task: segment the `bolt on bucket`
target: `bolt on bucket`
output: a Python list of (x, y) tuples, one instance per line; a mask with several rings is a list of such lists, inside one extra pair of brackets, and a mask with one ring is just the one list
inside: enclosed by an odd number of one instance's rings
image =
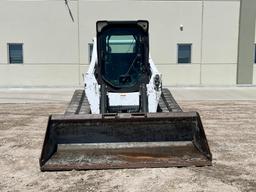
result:
[(42, 171), (52, 171), (101, 169), (130, 168), (163, 167), (203, 166), (211, 165), (212, 156), (207, 141), (199, 114), (196, 112), (178, 112), (170, 113), (133, 113), (104, 114), (72, 115), (58, 115), (50, 116), (49, 119), (42, 151), (39, 163)]

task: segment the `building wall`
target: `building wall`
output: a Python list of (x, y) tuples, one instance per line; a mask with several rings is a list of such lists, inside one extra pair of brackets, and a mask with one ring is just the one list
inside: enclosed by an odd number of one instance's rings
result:
[[(0, 3), (0, 59), (0, 86), (4, 87), (21, 86), (69, 86), (78, 85), (79, 81), (79, 69), (78, 34), (77, 11), (77, 2), (72, 1), (71, 4), (74, 16), (77, 22), (73, 23), (70, 19), (67, 10), (63, 1), (13, 1), (1, 0)], [(24, 43), (24, 64), (8, 64), (8, 58), (7, 43)]]
[[(163, 85), (235, 85), (237, 73), (237, 59), (239, 28), (239, 20), (240, 0), (234, 0), (176, 0), (162, 1), (108, 0), (91, 1), (87, 0), (69, 0), (74, 19), (73, 23), (63, 0), (17, 1), (0, 0), (0, 87), (25, 86), (75, 86), (82, 85), (82, 74), (88, 69), (88, 46), (95, 34), (95, 24), (97, 20), (122, 20), (147, 19), (150, 23), (150, 50), (152, 57), (163, 76)], [(8, 64), (7, 43), (24, 43), (24, 64)], [(177, 43), (192, 43), (192, 64), (177, 64)], [(179, 29), (182, 24), (185, 30)], [(256, 78), (254, 74), (254, 83)]]
[[(177, 2), (169, 1), (153, 1), (149, 2), (145, 1), (88, 1), (84, 0), (80, 2), (79, 9), (80, 17), (80, 32), (81, 42), (90, 42), (92, 37), (95, 35), (95, 24), (97, 20), (116, 20), (117, 18), (120, 20), (130, 20), (145, 19), (150, 21), (150, 50), (152, 57), (163, 76), (164, 83), (169, 85), (180, 84), (190, 84), (195, 85), (200, 83), (200, 63), (201, 37), (200, 39), (201, 28), (202, 2), (198, 1), (194, 2), (186, 1)], [(185, 43), (187, 42), (193, 44), (192, 57), (192, 64), (184, 65), (177, 65), (177, 43)], [(82, 43), (80, 48), (81, 62), (86, 65), (88, 60), (85, 54), (81, 54), (88, 52), (86, 43)], [(180, 27), (181, 23), (184, 27), (184, 31), (180, 32)], [(97, 6), (97, 11), (92, 11), (96, 8)]]
[(256, 7), (256, 1), (254, 0), (241, 0), (240, 16), (239, 37), (238, 46), (239, 44), (238, 50), (237, 81), (238, 84), (252, 84), (253, 82), (253, 71), (254, 65), (253, 67), (254, 59), (254, 53), (255, 45), (254, 47), (255, 33), (255, 25), (256, 11), (255, 13)]
[(253, 78), (253, 84), (256, 85), (256, 74), (255, 76), (256, 72), (256, 67), (254, 63), (253, 71), (253, 75), (254, 73)]
[(202, 52), (202, 84), (211, 85), (232, 85), (236, 84), (237, 51), (238, 47), (238, 39), (239, 19), (239, 15), (240, 1), (204, 1), (203, 18), (203, 26), (202, 45), (203, 43)]
[[(255, 84), (256, 86), (256, 63), (254, 63), (253, 66), (253, 84)], [(256, 18), (255, 20), (255, 29), (254, 33), (255, 31), (255, 36), (254, 43), (256, 46)], [(255, 54), (254, 57), (256, 57)], [(254, 51), (256, 51), (255, 49)], [(256, 47), (255, 48), (256, 50)]]

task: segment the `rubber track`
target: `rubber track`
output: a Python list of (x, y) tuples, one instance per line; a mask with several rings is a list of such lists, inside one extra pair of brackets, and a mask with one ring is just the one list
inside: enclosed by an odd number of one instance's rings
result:
[(65, 112), (65, 115), (76, 114), (89, 114), (90, 112), (90, 106), (84, 90), (75, 90), (75, 91), (71, 100)]
[[(90, 106), (87, 98), (85, 94), (84, 90), (76, 90), (74, 93), (70, 103), (67, 108), (65, 114), (65, 115), (74, 114), (90, 114)], [(162, 94), (160, 99), (159, 102), (160, 111), (163, 112), (182, 112), (182, 110), (174, 98), (171, 93), (167, 88), (163, 88), (162, 90)]]
[(181, 108), (176, 101), (169, 90), (170, 89), (164, 88), (162, 90), (162, 94), (159, 102), (159, 106), (162, 112), (182, 112), (182, 109)]

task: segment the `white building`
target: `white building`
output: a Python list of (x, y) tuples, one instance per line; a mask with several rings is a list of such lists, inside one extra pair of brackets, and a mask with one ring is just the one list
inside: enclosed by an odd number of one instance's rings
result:
[[(0, 87), (55, 86), (82, 86), (82, 73), (86, 72), (89, 62), (90, 44), (96, 32), (96, 20), (132, 20), (145, 19), (150, 21), (150, 51), (153, 59), (163, 76), (163, 85), (221, 85), (256, 84), (255, 46), (256, 38), (255, 32), (256, 4), (255, 0), (137, 0), (68, 0), (74, 19), (73, 23), (64, 0), (0, 0)], [(188, 63), (178, 63), (183, 61)]]

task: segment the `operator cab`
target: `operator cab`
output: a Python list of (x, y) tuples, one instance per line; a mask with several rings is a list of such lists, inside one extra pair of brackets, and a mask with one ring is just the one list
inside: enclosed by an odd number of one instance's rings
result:
[(148, 28), (148, 21), (130, 21), (124, 22), (112, 21), (97, 21), (97, 38), (98, 66), (96, 71), (99, 84), (103, 84), (107, 86), (107, 90), (113, 92), (134, 92), (139, 91), (141, 83), (147, 84), (149, 81), (151, 75), (149, 65), (149, 51)]

